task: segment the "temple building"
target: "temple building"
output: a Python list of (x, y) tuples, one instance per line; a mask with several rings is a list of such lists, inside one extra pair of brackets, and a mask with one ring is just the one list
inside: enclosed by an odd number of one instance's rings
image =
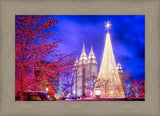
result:
[(96, 61), (96, 57), (93, 51), (93, 47), (91, 45), (91, 49), (88, 58), (85, 50), (85, 45), (83, 41), (83, 47), (82, 52), (79, 59), (79, 61), (77, 57), (76, 59), (73, 70), (72, 71), (73, 76), (74, 80), (73, 90), (73, 94), (78, 96), (81, 97), (88, 97), (86, 96), (90, 97), (93, 96), (94, 87), (98, 74), (98, 62)]

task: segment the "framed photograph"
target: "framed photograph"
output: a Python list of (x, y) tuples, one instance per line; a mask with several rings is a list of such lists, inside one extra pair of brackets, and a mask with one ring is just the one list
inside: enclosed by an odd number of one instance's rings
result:
[(68, 0), (52, 1), (5, 1), (1, 0), (1, 56), (1, 108), (0, 112), (2, 116), (5, 115), (58, 115), (60, 116), (73, 115), (154, 115), (159, 116), (159, 110), (159, 64), (160, 55), (159, 52), (159, 14), (160, 1), (153, 1), (105, 1), (89, 0), (84, 2), (79, 0), (75, 1)]
[(16, 15), (15, 18), (15, 100), (18, 101), (111, 101), (126, 101), (145, 100), (145, 15), (43, 15)]

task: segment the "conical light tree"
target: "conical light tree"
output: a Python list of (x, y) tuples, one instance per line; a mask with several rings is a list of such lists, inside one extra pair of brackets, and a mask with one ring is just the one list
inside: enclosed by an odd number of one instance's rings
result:
[[(111, 41), (110, 34), (108, 31), (106, 35), (105, 45), (104, 49), (103, 56), (101, 64), (100, 69), (98, 76), (96, 85), (95, 86), (95, 92), (97, 88), (99, 88), (101, 92), (100, 93), (100, 97), (111, 98), (125, 98), (124, 92), (122, 86), (118, 72), (116, 65), (115, 59), (113, 51)], [(107, 22), (106, 27), (109, 28), (110, 24), (108, 23)]]

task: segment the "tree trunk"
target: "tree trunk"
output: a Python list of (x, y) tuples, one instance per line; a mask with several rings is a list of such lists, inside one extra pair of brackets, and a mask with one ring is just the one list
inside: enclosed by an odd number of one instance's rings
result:
[(21, 72), (20, 87), (20, 101), (23, 101), (23, 68)]

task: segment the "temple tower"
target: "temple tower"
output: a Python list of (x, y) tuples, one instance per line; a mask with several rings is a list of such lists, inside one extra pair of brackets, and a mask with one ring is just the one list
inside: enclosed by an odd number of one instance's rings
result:
[(92, 96), (93, 94), (94, 87), (96, 79), (97, 79), (98, 71), (98, 64), (96, 60), (95, 54), (94, 54), (92, 46), (91, 47), (90, 54), (89, 52), (89, 57), (87, 57), (85, 50), (85, 45), (83, 41), (83, 45), (82, 52), (79, 59), (79, 61), (77, 57), (76, 59), (73, 70), (72, 69), (73, 79), (74, 77), (73, 93), (74, 94), (78, 96), (86, 97), (87, 96)]
[(123, 88), (124, 90), (124, 86), (123, 86), (125, 82), (124, 77), (124, 73), (121, 65), (119, 59), (118, 61), (117, 68), (119, 75)]

